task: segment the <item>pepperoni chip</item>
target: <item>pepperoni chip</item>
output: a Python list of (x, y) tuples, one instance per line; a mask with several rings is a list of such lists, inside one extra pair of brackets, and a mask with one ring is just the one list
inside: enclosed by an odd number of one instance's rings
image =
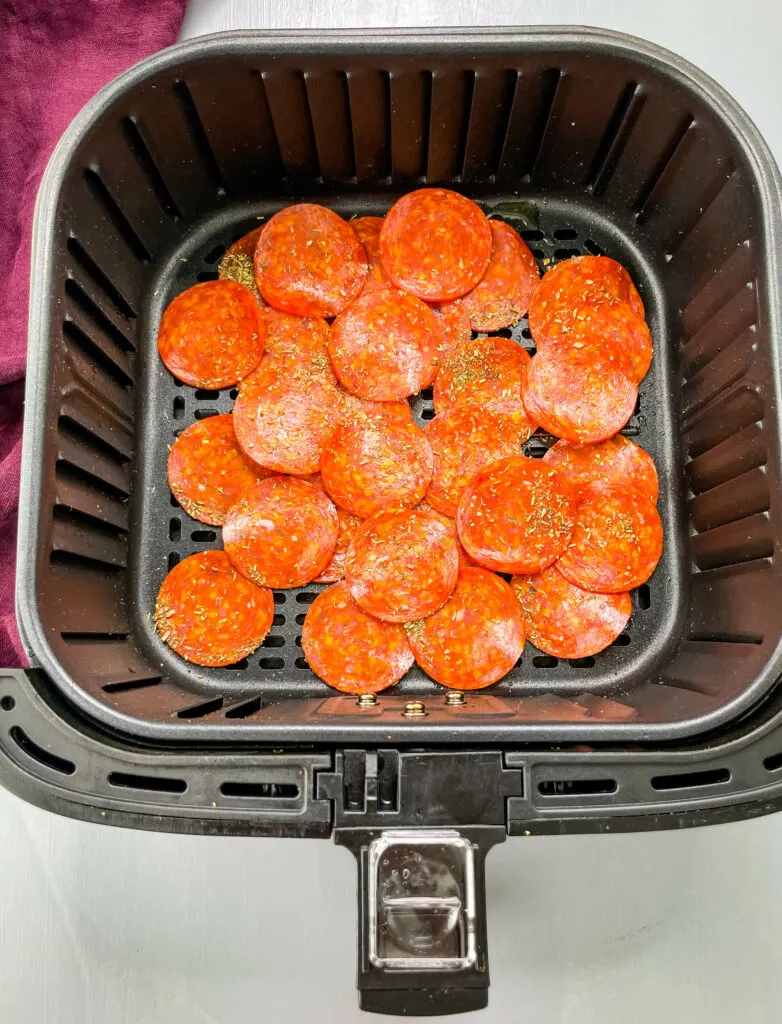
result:
[(174, 377), (193, 387), (209, 389), (218, 389), (233, 386), (249, 374), (260, 361), (265, 345), (265, 326), (256, 302), (246, 288), (234, 281), (217, 280), (196, 284), (175, 297), (165, 310), (161, 319), (157, 341), (158, 351), (164, 364)]
[(346, 559), (348, 550), (355, 534), (362, 523), (362, 519), (347, 512), (343, 508), (337, 507), (338, 525), (338, 534), (336, 547), (329, 563), (320, 575), (314, 581), (318, 583), (332, 583), (343, 579), (345, 574)]
[(537, 354), (530, 362), (522, 388), (524, 404), (530, 417), (545, 429), (558, 437), (577, 443), (595, 443), (607, 439), (623, 428), (633, 413), (637, 399), (637, 388), (626, 374), (626, 363), (609, 350), (599, 351), (591, 346), (574, 350), (557, 344)]
[(428, 504), (425, 499), (416, 507), (421, 511), (432, 515), (440, 521), (447, 529), (456, 542), (459, 562), (459, 566), (473, 566), (476, 564), (466, 551), (460, 541), (455, 519), (444, 514), (438, 511)]
[(356, 411), (337, 428), (322, 456), (320, 466), (323, 483), (328, 493), (338, 505), (354, 515), (365, 518), (387, 508), (412, 508), (422, 500), (431, 480), (433, 464), (432, 451), (422, 430), (413, 421), (397, 415)]
[(448, 529), (434, 516), (416, 509), (400, 511), (386, 511), (373, 516), (359, 528), (349, 549), (346, 566), (345, 585), (352, 598), (368, 613), (386, 621), (407, 622), (423, 618), (433, 613), (447, 601), (455, 587), (458, 573), (458, 556), (456, 543)]
[(492, 235), (492, 249), (489, 263), (485, 273), (476, 286), (460, 300), (469, 316), (472, 330), (486, 332), (506, 328), (516, 323), (527, 313), (532, 296), (539, 282), (539, 273), (535, 259), (527, 246), (511, 226), (501, 221), (491, 220), (490, 224)]
[(333, 366), (342, 386), (362, 399), (386, 401), (408, 397), (430, 384), (434, 376), (437, 351), (443, 343), (443, 331), (436, 317), (424, 302), (395, 288), (382, 288), (363, 293), (342, 315), (336, 317), (330, 333), (328, 347)]
[(311, 484), (293, 477), (275, 476), (262, 481), (229, 511), (223, 529), (224, 548), (236, 568), (246, 577), (258, 585), (283, 588), (297, 587), (309, 582), (325, 570), (335, 550), (339, 529), (336, 509), (326, 494)]
[(409, 193), (398, 200), (387, 214), (380, 236), (380, 251), (383, 268), (390, 279), (402, 289), (428, 301), (440, 301), (457, 298), (471, 290), (483, 276), (490, 260), (492, 237), (490, 223), (478, 206), (466, 197), (442, 188), (426, 188)]
[(192, 424), (174, 442), (168, 458), (168, 480), (170, 488), (183, 510), (194, 519), (212, 525), (222, 525), (229, 509), (240, 497), (268, 474), (245, 456), (239, 446), (234, 432), (232, 415), (226, 414), (210, 417)]
[(326, 345), (329, 327), (323, 320), (301, 319), (276, 313), (269, 318), (269, 347), (257, 369), (241, 383), (234, 410), (234, 426), (241, 449), (255, 462), (269, 470), (303, 476), (318, 470), (322, 453), (343, 415), (343, 399), (329, 362)]
[(462, 494), (457, 515), (459, 536), (468, 553), (481, 565), (502, 572), (535, 573), (553, 563), (566, 548), (574, 523), (577, 505), (577, 494), (558, 470), (540, 461), (523, 456), (513, 456), (494, 463), (478, 473)]
[(644, 317), (644, 306), (628, 272), (616, 261), (608, 257), (587, 255), (561, 261), (548, 271), (537, 286), (529, 306), (529, 326), (535, 340), (544, 335), (549, 317), (568, 310), (575, 309), (594, 301), (606, 298), (627, 303), (639, 316)]
[(384, 271), (380, 260), (379, 237), (384, 221), (382, 217), (366, 216), (349, 221), (358, 236), (365, 250), (369, 267), (369, 272), (362, 288), (362, 294), (380, 288), (389, 287), (391, 283)]
[(498, 337), (489, 337), (474, 340), (460, 347), (456, 353), (444, 363), (436, 377), (433, 392), (435, 408), (439, 412), (459, 402), (497, 413), (525, 413), (520, 390), (531, 358), (526, 350), (509, 339)]
[(262, 230), (262, 226), (258, 226), (235, 242), (227, 249), (218, 266), (218, 274), (220, 279), (232, 280), (250, 289), (262, 309), (267, 307), (259, 292), (255, 278), (254, 265), (254, 254), (258, 239)]
[(263, 228), (255, 252), (255, 276), (261, 295), (274, 308), (301, 316), (333, 317), (346, 308), (361, 291), (368, 272), (367, 258), (363, 247), (354, 229), (333, 211), (315, 204), (300, 204), (285, 208), (273, 216)]
[(271, 591), (247, 581), (235, 569), (224, 551), (211, 550), (191, 555), (180, 562), (167, 574), (158, 594), (154, 615), (156, 627), (163, 641), (185, 660), (201, 666), (219, 667), (233, 664), (253, 653), (260, 645), (268, 633), (273, 621), (274, 605)]
[(662, 551), (663, 531), (659, 514), (653, 502), (634, 488), (607, 487), (593, 484), (588, 488), (578, 509), (575, 525), (569, 544), (556, 565), (568, 580), (587, 590), (609, 594), (627, 591), (646, 582), (656, 567)]
[(562, 440), (557, 441), (544, 456), (544, 462), (558, 467), (581, 492), (591, 483), (601, 483), (611, 486), (633, 486), (653, 502), (657, 503), (659, 488), (656, 467), (650, 455), (642, 448), (624, 435), (615, 436), (595, 445), (581, 445)]
[(479, 410), (471, 406), (459, 404), (443, 411), (425, 425), (424, 431), (434, 454), (434, 466), (432, 478), (426, 497), (432, 507), (448, 516), (455, 517), (462, 492), (478, 471), (499, 460), (512, 455), (522, 455), (522, 445), (530, 435), (532, 427), (524, 414), (509, 415)]
[(318, 595), (306, 614), (301, 637), (302, 649), (310, 667), (324, 682), (343, 692), (355, 694), (378, 692), (394, 684), (412, 667), (414, 660), (403, 626), (392, 622), (381, 621), (362, 610), (350, 596), (344, 584), (336, 584)]
[(632, 602), (628, 593), (598, 594), (587, 591), (568, 581), (554, 565), (533, 576), (515, 576), (511, 581), (511, 585), (521, 605), (525, 623), (528, 640), (541, 651), (557, 658), (574, 659), (592, 656), (610, 646), (627, 625), (632, 611)]
[(525, 642), (525, 629), (520, 605), (509, 585), (497, 575), (482, 568), (464, 568), (460, 570), (455, 592), (441, 609), (424, 620), (410, 623), (405, 626), (411, 648), (420, 667), (438, 683), (462, 690), (483, 688), (496, 682), (511, 670), (521, 655)]

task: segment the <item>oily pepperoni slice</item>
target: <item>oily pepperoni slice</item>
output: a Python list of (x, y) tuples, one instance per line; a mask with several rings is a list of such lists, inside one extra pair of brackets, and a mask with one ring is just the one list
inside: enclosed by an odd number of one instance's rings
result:
[(530, 355), (520, 346), (508, 339), (500, 337), (489, 337), (474, 340), (462, 346), (440, 369), (435, 380), (433, 393), (435, 408), (439, 412), (458, 403), (467, 403), (482, 409), (500, 413), (525, 413), (520, 390), (530, 361)]
[(246, 287), (252, 292), (258, 303), (262, 308), (267, 308), (265, 302), (260, 295), (255, 278), (254, 265), (254, 252), (263, 227), (258, 226), (235, 242), (227, 249), (218, 266), (218, 274), (220, 279), (232, 280)]
[(273, 216), (263, 228), (255, 252), (255, 276), (261, 295), (274, 308), (301, 316), (333, 317), (347, 307), (360, 292), (368, 272), (366, 254), (355, 230), (333, 211), (315, 204), (300, 204), (285, 208)]
[(457, 689), (479, 689), (495, 683), (511, 670), (521, 655), (525, 641), (525, 629), (520, 605), (508, 583), (493, 573), (481, 568), (466, 567), (460, 570), (456, 589), (444, 606), (425, 620), (408, 623), (405, 628), (416, 661), (424, 671), (440, 684)]
[(269, 320), (269, 348), (255, 371), (241, 383), (234, 410), (234, 426), (240, 446), (253, 461), (267, 469), (297, 475), (306, 475), (318, 470), (322, 453), (343, 414), (343, 399), (329, 362), (326, 345), (329, 327), (323, 320), (295, 318), (276, 312)]
[(529, 327), (536, 340), (545, 333), (548, 318), (556, 313), (580, 307), (587, 303), (605, 298), (626, 302), (639, 316), (644, 317), (644, 306), (628, 272), (616, 261), (608, 257), (587, 255), (562, 261), (548, 271), (537, 286), (531, 301), (529, 311)]
[(380, 257), (379, 238), (384, 221), (382, 217), (367, 216), (354, 219), (349, 222), (351, 227), (355, 230), (365, 250), (369, 267), (369, 272), (362, 288), (362, 293), (384, 287), (388, 287), (392, 284), (383, 269)]
[(459, 539), (458, 532), (455, 519), (444, 514), (436, 510), (424, 500), (416, 507), (421, 511), (432, 515), (440, 521), (447, 529), (456, 542), (459, 562), (459, 566), (473, 566), (476, 564), (469, 554), (465, 550)]
[(209, 550), (192, 555), (179, 562), (167, 575), (158, 593), (154, 616), (156, 627), (164, 642), (188, 662), (207, 667), (219, 667), (233, 664), (254, 652), (268, 633), (273, 621), (274, 605), (271, 591), (251, 583), (237, 572), (224, 551)]
[(314, 580), (318, 583), (330, 583), (338, 581), (344, 578), (347, 555), (351, 542), (363, 520), (337, 506), (338, 526), (338, 534), (336, 547), (330, 561), (321, 574)]
[(424, 496), (431, 480), (433, 465), (433, 454), (424, 433), (415, 423), (396, 414), (355, 411), (336, 429), (322, 455), (320, 467), (323, 483), (328, 493), (339, 506), (359, 517), (367, 517), (386, 508), (413, 508)]
[(656, 504), (659, 491), (657, 470), (651, 456), (642, 448), (624, 435), (616, 435), (602, 442), (592, 445), (582, 445), (563, 440), (557, 441), (544, 456), (544, 462), (558, 467), (581, 492), (591, 483), (603, 483), (610, 486), (633, 486)]
[(193, 387), (211, 389), (230, 387), (248, 375), (260, 361), (265, 345), (265, 326), (257, 304), (248, 290), (234, 281), (218, 280), (196, 284), (175, 297), (165, 310), (161, 319), (157, 341), (158, 350), (163, 363), (176, 378)]
[(247, 458), (239, 446), (234, 431), (232, 415), (227, 414), (210, 417), (192, 424), (174, 442), (168, 458), (168, 480), (171, 491), (185, 512), (193, 518), (209, 525), (222, 525), (230, 507), (268, 473)]
[(433, 312), (439, 321), (443, 331), (443, 339), (438, 349), (436, 360), (436, 364), (438, 368), (454, 355), (461, 346), (471, 341), (472, 331), (469, 315), (459, 299), (445, 302), (429, 304)]
[(614, 487), (592, 484), (586, 491), (579, 506), (573, 531), (569, 544), (557, 563), (557, 567), (566, 578), (582, 588), (600, 593), (617, 593), (629, 590), (646, 582), (656, 567), (662, 551), (663, 531), (659, 514), (653, 502), (634, 488)]
[(344, 584), (338, 583), (319, 594), (307, 612), (302, 631), (302, 649), (310, 667), (324, 682), (343, 692), (355, 694), (378, 692), (394, 684), (412, 667), (414, 660), (403, 625), (380, 620), (362, 610), (351, 597)]
[(597, 351), (591, 346), (578, 349), (556, 345), (536, 354), (528, 367), (522, 389), (524, 404), (530, 417), (546, 430), (558, 437), (577, 443), (597, 443), (610, 437), (623, 428), (633, 413), (637, 399), (637, 389), (626, 373), (626, 363), (609, 350)]
[(449, 530), (435, 517), (417, 509), (381, 512), (367, 520), (357, 531), (348, 553), (345, 580), (348, 592), (366, 612), (386, 621), (405, 622), (426, 617), (442, 606), (454, 590), (458, 572), (457, 545)]
[(424, 302), (395, 288), (382, 288), (363, 293), (344, 313), (337, 317), (331, 329), (328, 346), (332, 363), (342, 386), (362, 399), (388, 401), (408, 397), (430, 384), (434, 376), (437, 352), (443, 341), (443, 331), (436, 317)]
[(449, 516), (455, 517), (462, 492), (479, 470), (505, 457), (522, 454), (522, 446), (531, 433), (532, 427), (524, 414), (502, 414), (480, 410), (468, 405), (458, 404), (443, 411), (425, 425), (424, 431), (434, 454), (434, 466), (432, 480), (426, 495), (427, 501), (437, 510)]
[(554, 565), (540, 573), (530, 576), (515, 576), (511, 581), (511, 585), (521, 605), (529, 641), (542, 652), (557, 658), (574, 659), (593, 656), (612, 644), (627, 625), (632, 611), (632, 602), (628, 593), (598, 594), (587, 591), (568, 581)]
[(387, 214), (380, 236), (380, 251), (383, 267), (388, 277), (402, 289), (428, 301), (441, 301), (456, 298), (466, 293), (478, 283), (488, 266), (492, 242), (490, 223), (478, 206), (466, 197), (442, 188), (426, 188), (409, 193), (398, 200)]
[(223, 529), (224, 548), (236, 568), (246, 577), (258, 585), (285, 588), (297, 587), (309, 582), (319, 575), (329, 563), (336, 546), (339, 526), (336, 509), (326, 494), (311, 484), (294, 477), (275, 476), (260, 482), (229, 511)]
[(532, 296), (539, 282), (539, 273), (535, 259), (527, 246), (512, 227), (504, 222), (492, 220), (490, 224), (492, 235), (492, 247), (490, 260), (485, 273), (476, 286), (460, 300), (469, 316), (472, 330), (482, 332), (496, 331), (514, 325), (527, 313)]
[(481, 565), (498, 571), (518, 573), (534, 573), (553, 563), (566, 548), (574, 523), (578, 499), (576, 492), (557, 469), (525, 456), (513, 456), (494, 463), (478, 473), (462, 494), (457, 515), (457, 525), (461, 541), (470, 555)]

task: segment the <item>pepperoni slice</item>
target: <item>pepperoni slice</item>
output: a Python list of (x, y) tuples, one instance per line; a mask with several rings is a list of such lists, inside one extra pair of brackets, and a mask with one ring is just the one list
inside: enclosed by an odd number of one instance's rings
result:
[(403, 626), (396, 623), (382, 621), (366, 613), (350, 596), (344, 584), (339, 583), (319, 594), (307, 612), (302, 631), (302, 649), (310, 667), (323, 681), (341, 691), (354, 694), (378, 692), (394, 684), (412, 667), (414, 660)]
[(175, 297), (165, 310), (161, 319), (157, 341), (158, 351), (164, 364), (174, 377), (193, 387), (215, 389), (233, 386), (249, 374), (260, 361), (265, 345), (265, 326), (256, 302), (245, 287), (229, 280), (217, 280), (196, 284)]
[(442, 606), (454, 590), (458, 572), (458, 556), (456, 543), (448, 529), (435, 517), (417, 509), (381, 512), (366, 521), (358, 530), (349, 549), (346, 567), (345, 584), (350, 595), (368, 613), (386, 621), (405, 622), (426, 617)]
[(424, 302), (395, 288), (382, 288), (363, 293), (333, 324), (328, 343), (329, 352), (337, 377), (347, 390), (363, 399), (386, 401), (408, 397), (430, 384), (434, 376), (436, 355), (443, 342), (443, 331), (436, 317)]
[(322, 453), (343, 414), (343, 399), (329, 362), (326, 345), (329, 327), (323, 320), (296, 318), (275, 312), (269, 319), (269, 348), (257, 369), (241, 383), (234, 410), (234, 426), (241, 449), (255, 462), (269, 470), (303, 476), (318, 470)]
[(491, 220), (490, 224), (492, 235), (492, 246), (490, 260), (485, 273), (476, 286), (461, 299), (471, 323), (472, 330), (485, 332), (503, 329), (515, 324), (527, 313), (532, 296), (539, 282), (539, 273), (535, 259), (527, 246), (511, 226), (501, 221)]
[(532, 433), (532, 426), (524, 414), (508, 415), (479, 410), (471, 406), (459, 404), (443, 411), (425, 425), (424, 431), (434, 454), (434, 464), (432, 480), (426, 495), (428, 502), (437, 510), (449, 516), (455, 517), (462, 492), (478, 471), (505, 457), (522, 454), (522, 445)]
[(564, 260), (553, 267), (545, 274), (535, 290), (529, 309), (529, 327), (536, 340), (545, 333), (548, 318), (556, 313), (577, 308), (593, 301), (605, 298), (626, 302), (639, 316), (644, 317), (644, 306), (628, 272), (616, 261), (608, 257), (587, 255)]
[(170, 451), (168, 462), (168, 480), (170, 488), (183, 510), (194, 519), (212, 525), (222, 525), (230, 507), (268, 473), (245, 456), (239, 446), (234, 432), (232, 415), (226, 414), (212, 417), (193, 423), (176, 440)]
[(156, 627), (163, 641), (185, 660), (201, 666), (219, 667), (233, 664), (251, 654), (259, 647), (272, 625), (274, 613), (273, 597), (271, 591), (249, 582), (237, 572), (225, 552), (212, 550), (191, 555), (180, 562), (167, 574), (158, 594), (154, 615)]
[(632, 611), (632, 602), (628, 593), (598, 594), (587, 591), (568, 581), (554, 565), (540, 573), (530, 576), (514, 576), (511, 585), (521, 605), (528, 639), (539, 650), (554, 657), (568, 659), (584, 658), (597, 654), (612, 644), (627, 625)]
[(521, 655), (525, 642), (525, 629), (520, 605), (508, 583), (493, 573), (481, 568), (466, 568), (460, 570), (456, 589), (444, 606), (425, 620), (409, 623), (405, 627), (414, 656), (420, 667), (438, 683), (462, 690), (483, 688), (496, 682), (511, 670)]
[(442, 365), (455, 354), (460, 347), (471, 341), (472, 331), (469, 315), (459, 299), (439, 303), (432, 303), (430, 307), (440, 323), (443, 333), (443, 339), (438, 349), (436, 363), (438, 367)]
[(368, 216), (354, 219), (349, 222), (358, 236), (365, 250), (369, 267), (369, 272), (362, 288), (362, 294), (379, 288), (388, 287), (391, 283), (383, 269), (380, 257), (379, 238), (384, 221), (381, 217)]
[(218, 274), (220, 279), (232, 280), (248, 288), (253, 294), (259, 305), (263, 308), (267, 308), (265, 302), (260, 295), (255, 278), (254, 265), (254, 252), (263, 227), (258, 226), (235, 242), (227, 249), (218, 266)]
[(525, 456), (513, 456), (494, 463), (478, 473), (462, 494), (457, 515), (457, 525), (460, 538), (467, 551), (480, 565), (499, 571), (517, 573), (535, 573), (553, 563), (566, 548), (574, 524), (577, 505), (577, 493), (557, 469)]
[(498, 413), (525, 413), (520, 390), (531, 358), (526, 350), (512, 341), (501, 337), (489, 337), (474, 340), (462, 346), (441, 368), (435, 380), (433, 393), (435, 408), (439, 412), (460, 402)]
[(456, 542), (459, 564), (460, 566), (473, 566), (476, 564), (469, 554), (465, 550), (459, 539), (458, 532), (455, 519), (435, 510), (425, 499), (416, 507), (421, 511), (432, 515), (440, 521), (447, 529)]
[(422, 430), (410, 420), (395, 414), (354, 411), (353, 415), (336, 429), (321, 459), (321, 476), (327, 492), (339, 506), (359, 517), (367, 517), (386, 508), (412, 508), (422, 500), (431, 480), (433, 464), (432, 451)]
[(223, 529), (224, 548), (234, 565), (243, 575), (258, 585), (285, 588), (297, 587), (309, 582), (323, 572), (332, 557), (338, 539), (338, 519), (336, 509), (326, 494), (311, 484), (293, 477), (275, 476), (262, 481), (229, 511)]
[(300, 204), (285, 208), (273, 216), (263, 228), (255, 252), (255, 276), (261, 295), (274, 308), (301, 316), (320, 317), (335, 316), (348, 306), (360, 292), (368, 272), (366, 254), (354, 229), (333, 211), (315, 204)]
[(383, 268), (390, 279), (402, 289), (428, 301), (441, 301), (459, 297), (474, 287), (482, 277), (489, 263), (492, 241), (490, 223), (478, 206), (466, 197), (442, 188), (426, 188), (409, 193), (398, 200), (387, 214), (380, 236), (380, 251)]
[(558, 467), (580, 491), (593, 483), (603, 483), (609, 486), (633, 486), (656, 504), (659, 491), (657, 470), (651, 456), (642, 448), (624, 435), (616, 435), (596, 445), (581, 445), (562, 440), (557, 441), (544, 456), (544, 462)]
[(353, 538), (364, 520), (337, 506), (338, 526), (338, 534), (336, 547), (330, 561), (321, 574), (314, 581), (318, 583), (331, 583), (344, 579), (347, 553)]
[(578, 349), (555, 345), (537, 354), (530, 362), (523, 385), (523, 400), (529, 416), (546, 430), (558, 437), (577, 443), (595, 443), (607, 439), (623, 428), (633, 413), (637, 399), (637, 389), (626, 373), (626, 363), (610, 350), (597, 351), (591, 346)]
[(658, 511), (652, 501), (634, 488), (607, 487), (592, 484), (587, 490), (579, 507), (571, 539), (556, 566), (567, 579), (584, 589), (601, 593), (617, 593), (629, 590), (646, 582), (656, 567), (662, 551), (663, 531)]

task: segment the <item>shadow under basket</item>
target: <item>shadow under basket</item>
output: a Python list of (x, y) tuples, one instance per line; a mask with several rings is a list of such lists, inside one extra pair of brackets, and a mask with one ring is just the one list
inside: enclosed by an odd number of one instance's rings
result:
[[(696, 736), (734, 721), (768, 695), (780, 672), (780, 426), (779, 419), (780, 191), (777, 171), (758, 133), (730, 97), (695, 69), (647, 44), (584, 29), (506, 32), (222, 36), (183, 45), (147, 60), (105, 89), (72, 124), (49, 165), (39, 199), (35, 231), (18, 579), (18, 618), (29, 654), (48, 690), (122, 734), (157, 739), (323, 744), (653, 742)], [(651, 452), (659, 469), (666, 549), (652, 580), (634, 593), (632, 622), (614, 645), (594, 658), (560, 662), (528, 647), (506, 679), (458, 705), (445, 703), (445, 691), (416, 669), (368, 709), (330, 690), (309, 671), (300, 646), (302, 620), (320, 586), (276, 592), (273, 630), (253, 657), (224, 670), (190, 666), (162, 645), (151, 624), (155, 595), (168, 569), (187, 554), (220, 545), (219, 530), (194, 522), (177, 506), (166, 484), (166, 460), (174, 437), (196, 419), (231, 410), (235, 392), (194, 390), (173, 380), (158, 359), (154, 341), (162, 309), (182, 288), (213, 277), (227, 245), (283, 206), (303, 200), (326, 204), (344, 216), (383, 214), (400, 194), (426, 184), (455, 188), (519, 230), (543, 268), (577, 253), (606, 253), (627, 265), (643, 297), (655, 345), (654, 365), (640, 388), (639, 406), (625, 431)], [(413, 402), (419, 423), (433, 416), (430, 392)], [(527, 444), (528, 455), (541, 456), (552, 439), (536, 434)], [(510, 332), (519, 345), (533, 347), (525, 321)], [(411, 699), (425, 702), (425, 715), (402, 713)]]

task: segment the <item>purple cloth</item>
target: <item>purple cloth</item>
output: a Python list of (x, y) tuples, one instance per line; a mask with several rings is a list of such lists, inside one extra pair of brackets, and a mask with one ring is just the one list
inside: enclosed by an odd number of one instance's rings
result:
[(0, 666), (19, 666), (28, 664), (16, 627), (14, 604), (15, 549), (19, 479), (32, 217), (39, 182), (51, 152), (67, 125), (96, 91), (141, 58), (175, 41), (183, 19), (187, 0), (0, 0), (0, 257), (5, 273), (0, 293)]

